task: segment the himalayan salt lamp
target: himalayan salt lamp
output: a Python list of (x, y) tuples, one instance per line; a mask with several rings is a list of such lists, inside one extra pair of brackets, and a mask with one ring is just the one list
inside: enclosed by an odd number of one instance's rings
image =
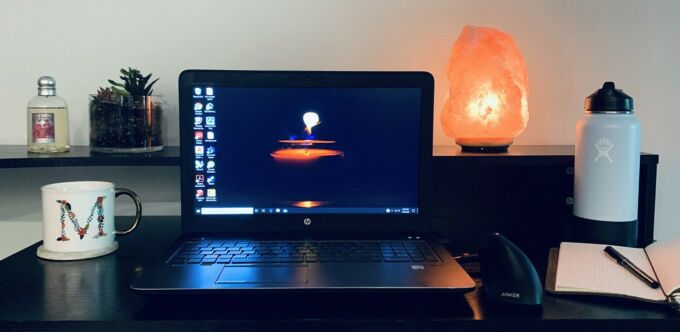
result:
[(523, 58), (510, 35), (494, 28), (478, 27), (467, 25), (463, 30), (454, 45), (447, 70), (449, 88), (444, 107), (440, 118), (444, 133), (455, 140), (466, 152), (504, 152), (513, 141), (526, 127), (529, 116), (527, 97), (529, 90), (528, 74)]

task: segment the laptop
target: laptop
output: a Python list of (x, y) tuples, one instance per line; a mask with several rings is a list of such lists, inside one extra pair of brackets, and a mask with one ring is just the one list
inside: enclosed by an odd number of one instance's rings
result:
[(141, 275), (130, 287), (137, 292), (148, 294), (229, 292), (267, 289), (293, 291), (324, 290), (440, 290), (462, 292), (475, 288), (475, 283), (454, 259), (429, 232), (433, 112), (433, 77), (427, 72), (327, 72), (187, 70), (179, 76), (179, 96), (181, 163), (181, 236), (167, 255), (145, 266)]

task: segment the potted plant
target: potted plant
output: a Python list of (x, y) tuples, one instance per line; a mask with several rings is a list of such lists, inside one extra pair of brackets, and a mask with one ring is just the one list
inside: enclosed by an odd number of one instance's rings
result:
[(159, 79), (151, 80), (152, 74), (144, 75), (138, 70), (133, 68), (120, 69), (122, 82), (107, 80), (113, 86), (104, 88), (100, 87), (96, 94), (90, 96), (89, 110), (90, 114), (90, 142), (91, 150), (97, 152), (115, 153), (160, 151), (163, 147), (162, 128), (162, 103), (159, 96), (154, 96), (152, 87)]

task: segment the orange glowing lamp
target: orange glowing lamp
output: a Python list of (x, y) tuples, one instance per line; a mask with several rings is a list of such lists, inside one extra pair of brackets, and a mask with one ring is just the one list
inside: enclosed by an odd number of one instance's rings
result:
[(505, 152), (514, 139), (525, 129), (529, 118), (528, 103), (529, 84), (526, 66), (522, 56), (510, 35), (493, 28), (477, 27), (467, 25), (454, 44), (447, 72), (449, 88), (445, 103), (440, 115), (440, 119), (444, 133), (455, 140), (466, 152)]

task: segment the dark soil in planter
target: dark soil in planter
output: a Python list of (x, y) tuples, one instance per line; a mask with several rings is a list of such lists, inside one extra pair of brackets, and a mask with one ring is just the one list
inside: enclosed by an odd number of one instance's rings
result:
[(163, 145), (161, 128), (162, 108), (157, 105), (152, 107), (150, 111), (150, 121), (147, 121), (147, 109), (143, 102), (125, 103), (120, 104), (108, 103), (100, 103), (90, 102), (90, 145), (95, 147), (108, 148), (137, 148), (159, 146)]

